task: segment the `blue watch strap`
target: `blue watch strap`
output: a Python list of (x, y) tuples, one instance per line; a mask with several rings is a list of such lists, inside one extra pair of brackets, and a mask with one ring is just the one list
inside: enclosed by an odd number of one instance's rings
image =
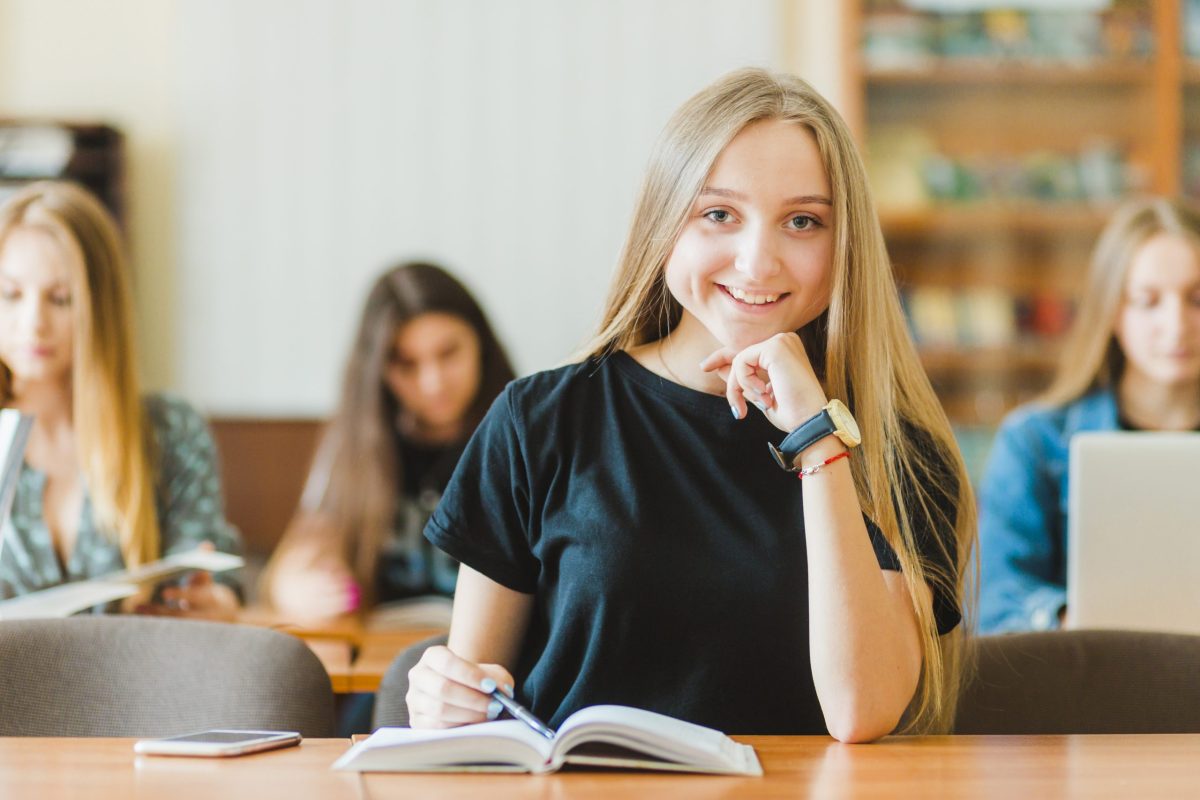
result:
[(782, 469), (794, 472), (799, 469), (795, 465), (796, 457), (804, 450), (824, 438), (836, 432), (836, 427), (827, 409), (823, 409), (815, 415), (788, 434), (778, 446), (769, 442), (769, 448), (776, 462)]

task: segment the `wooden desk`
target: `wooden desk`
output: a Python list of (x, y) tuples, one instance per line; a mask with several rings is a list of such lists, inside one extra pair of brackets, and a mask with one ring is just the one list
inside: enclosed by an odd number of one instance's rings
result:
[(131, 739), (46, 739), (0, 738), (0, 797), (51, 800), (85, 796), (94, 800), (136, 797), (182, 799), (219, 797), (226, 800), (371, 798), (375, 800), (432, 796), (443, 798), (592, 798), (610, 800), (614, 797), (723, 798), (837, 797), (842, 798), (1016, 797), (1173, 798), (1193, 795), (1200, 782), (1200, 735), (1121, 735), (1117, 736), (973, 737), (894, 738), (874, 745), (842, 745), (824, 737), (734, 737), (756, 747), (766, 774), (761, 778), (723, 777), (667, 774), (575, 771), (543, 776), (478, 774), (357, 774), (331, 771), (329, 767), (349, 744), (344, 740), (308, 740), (298, 748), (229, 759), (187, 759), (134, 756)]
[(297, 747), (226, 759), (141, 756), (132, 753), (133, 739), (0, 738), (0, 797), (9, 798), (116, 800), (169, 798), (173, 800), (264, 800), (281, 797), (291, 800), (359, 798), (359, 780), (356, 774), (331, 771), (329, 767), (350, 744), (343, 739), (307, 740)]
[(388, 667), (401, 651), (412, 644), (446, 632), (443, 628), (395, 628), (380, 624), (371, 618), (352, 615), (314, 622), (294, 622), (267, 608), (253, 607), (242, 610), (238, 619), (240, 623), (272, 628), (301, 638), (310, 646), (327, 667), (335, 693), (376, 691)]
[(336, 693), (346, 693), (356, 691), (352, 686), (354, 652), (353, 647), (349, 642), (337, 639), (313, 639), (304, 641), (321, 662), (330, 678), (332, 690)]
[(445, 629), (417, 629), (395, 630), (367, 630), (357, 651), (352, 666), (348, 692), (372, 692), (378, 689), (384, 675), (396, 656), (410, 645), (438, 635), (445, 634)]

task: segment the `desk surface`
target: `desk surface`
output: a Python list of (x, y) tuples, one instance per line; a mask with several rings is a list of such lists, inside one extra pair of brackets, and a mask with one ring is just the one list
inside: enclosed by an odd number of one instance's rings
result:
[(135, 756), (130, 739), (48, 739), (0, 738), (0, 797), (35, 797), (45, 800), (83, 796), (96, 800), (169, 797), (175, 800), (218, 797), (222, 800), (330, 798), (486, 797), (490, 800), (525, 797), (610, 799), (616, 796), (686, 798), (864, 797), (925, 798), (932, 796), (997, 797), (1172, 798), (1191, 795), (1200, 783), (1200, 735), (1124, 735), (1116, 736), (962, 737), (894, 738), (875, 745), (842, 745), (824, 737), (734, 737), (757, 748), (766, 774), (761, 778), (697, 776), (652, 773), (568, 772), (545, 776), (472, 774), (450, 775), (336, 773), (328, 768), (349, 744), (346, 740), (307, 740), (300, 747), (230, 759), (190, 759)]

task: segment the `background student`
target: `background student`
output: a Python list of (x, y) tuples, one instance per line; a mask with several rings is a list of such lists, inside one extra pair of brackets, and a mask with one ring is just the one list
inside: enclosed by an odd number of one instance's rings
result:
[(985, 632), (1057, 628), (1066, 612), (1066, 556), (1069, 441), (1080, 431), (1129, 430), (1187, 431), (1200, 429), (1200, 214), (1178, 200), (1154, 198), (1129, 202), (1115, 213), (1097, 243), (1076, 318), (1052, 385), (1038, 401), (1011, 413), (999, 430), (981, 487), (980, 545), (981, 549), (980, 628)]
[(461, 283), (435, 264), (408, 263), (385, 272), (372, 286), (346, 367), (340, 403), (319, 444), (299, 510), (266, 572), (265, 594), (276, 607), (298, 617), (336, 616), (359, 607), (430, 594), (453, 595), (458, 563), (422, 539), (421, 532), (448, 481), (468, 439), (497, 395), (514, 376), (508, 359), (478, 303)]
[[(25, 187), (0, 206), (0, 394), (4, 404), (35, 416), (0, 557), (0, 596), (9, 597), (134, 566), (207, 543), (223, 552), (238, 552), (238, 537), (225, 521), (213, 442), (202, 418), (183, 401), (158, 395), (143, 396), (139, 385), (128, 277), (116, 225), (98, 200), (82, 188), (68, 183), (40, 182)], [(240, 603), (233, 588), (197, 572), (179, 585), (164, 589), (148, 612), (231, 619)]]
[[(645, 708), (725, 730), (747, 733), (824, 733), (849, 741), (874, 740), (905, 720), (910, 730), (942, 729), (952, 716), (958, 678), (962, 573), (974, 539), (973, 501), (961, 458), (907, 333), (861, 160), (844, 123), (828, 103), (798, 78), (751, 69), (732, 73), (692, 98), (673, 116), (653, 153), (602, 323), (582, 362), (510, 383), (469, 444), (425, 535), (462, 562), (448, 647), (431, 648), (412, 671), (408, 702), (414, 727), (444, 727), (480, 721), (499, 712), (480, 684), (506, 686), (553, 728), (579, 707), (610, 702)], [(775, 463), (765, 445), (783, 440), (784, 461), (808, 472), (802, 481)]]

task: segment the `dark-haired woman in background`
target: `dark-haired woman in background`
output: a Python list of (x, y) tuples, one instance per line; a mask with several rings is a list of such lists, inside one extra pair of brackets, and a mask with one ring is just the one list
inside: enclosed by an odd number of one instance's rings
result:
[(346, 367), (339, 407), (322, 436), (298, 511), (265, 574), (263, 594), (278, 610), (307, 620), (334, 616), (368, 606), (425, 595), (453, 595), (458, 564), (430, 545), (420, 534), (450, 477), (468, 438), (503, 387), (514, 377), (510, 363), (478, 303), (461, 283), (437, 265), (409, 262), (383, 273), (371, 289)]

